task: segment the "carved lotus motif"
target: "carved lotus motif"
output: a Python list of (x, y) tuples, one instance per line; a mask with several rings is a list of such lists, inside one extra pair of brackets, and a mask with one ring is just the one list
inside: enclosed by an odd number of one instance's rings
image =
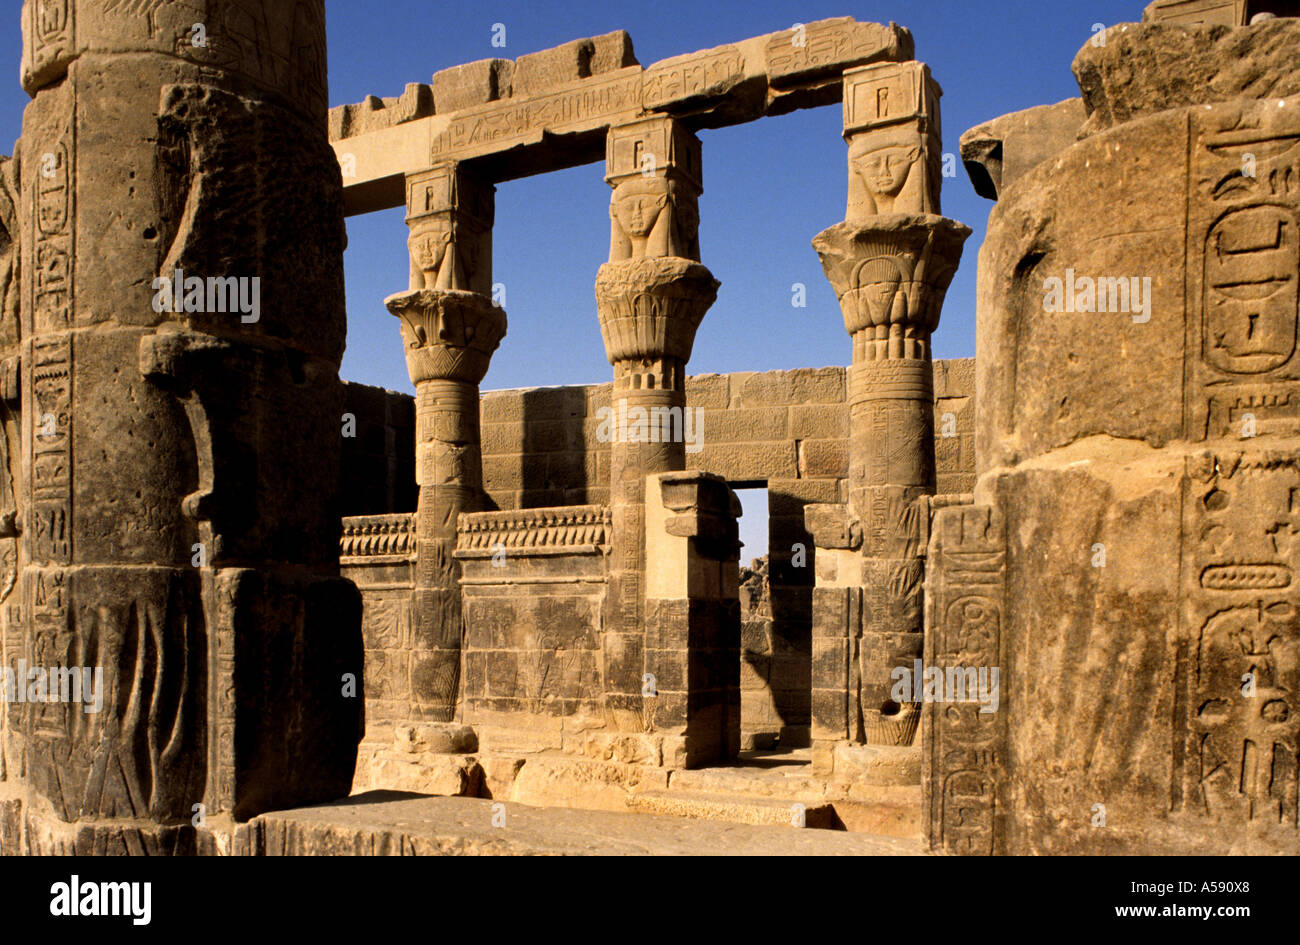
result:
[(434, 379), (458, 380), (476, 384), (485, 376), (491, 356), (506, 333), (506, 313), (487, 297), (478, 293), (455, 290), (424, 289), (396, 294), (385, 300), (386, 307), (400, 319), (409, 373), (414, 383)]
[(812, 242), (840, 302), (846, 330), (854, 336), (865, 332), (867, 341), (876, 343), (868, 357), (923, 357), (930, 333), (937, 327), (943, 300), (960, 258), (964, 241), (972, 231), (957, 221), (931, 214), (892, 214), (873, 217), (869, 222), (857, 224), (842, 222), (819, 234)]
[(720, 284), (703, 264), (676, 257), (662, 257), (606, 263), (599, 270), (596, 282), (597, 309), (607, 356), (611, 364), (636, 359), (676, 358), (684, 362), (689, 360), (696, 330), (715, 299)]

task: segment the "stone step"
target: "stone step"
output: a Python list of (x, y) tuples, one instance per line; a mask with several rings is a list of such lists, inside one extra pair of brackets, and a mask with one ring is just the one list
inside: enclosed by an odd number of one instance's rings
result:
[(838, 826), (838, 820), (831, 804), (824, 802), (808, 804), (772, 798), (764, 798), (674, 790), (649, 790), (631, 793), (627, 799), (628, 808), (634, 812), (754, 825), (781, 826), (833, 829)]
[(719, 767), (672, 771), (669, 777), (670, 787), (675, 790), (757, 797), (789, 798), (793, 801), (823, 800), (827, 798), (829, 785), (825, 779), (805, 774), (777, 775), (770, 772), (761, 772), (740, 768)]
[(829, 855), (924, 855), (925, 849), (914, 840), (823, 830), (803, 830), (637, 813), (535, 807), (508, 801), (461, 797), (422, 796), (386, 791), (374, 791), (331, 804), (263, 814), (239, 828), (245, 835), (234, 842), (235, 852), (257, 855), (433, 855), (744, 855), (748, 856)]

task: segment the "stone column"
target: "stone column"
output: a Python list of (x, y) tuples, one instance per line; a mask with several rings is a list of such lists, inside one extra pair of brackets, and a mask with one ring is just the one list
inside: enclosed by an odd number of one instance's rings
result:
[(92, 705), (29, 701), (8, 719), (25, 733), (25, 847), (31, 852), (180, 852), (196, 849), (196, 818), (211, 831), (224, 819), (346, 795), (361, 725), (361, 693), (347, 690), (346, 672), (361, 679), (360, 601), (354, 585), (337, 577), (340, 387), (337, 373), (345, 338), (342, 265), (344, 239), (340, 173), (327, 141), (324, 13), (322, 0), (155, 2), (147, 15), (106, 4), (43, 0), (23, 5), (25, 113), (21, 146), (21, 482), (19, 499), (22, 654), (28, 668), (89, 668)]
[(410, 229), (411, 289), (386, 299), (387, 308), (398, 318), (410, 376), (416, 387), (416, 476), (419, 494), (416, 524), (417, 552), (412, 603), (413, 651), (410, 658), (411, 718), (448, 723), (456, 718), (459, 695), (461, 640), (459, 566), (454, 557), (458, 513), (484, 510), (479, 413), (479, 385), (506, 330), (506, 313), (491, 300), (491, 233), (494, 187), (461, 164), (447, 163), (408, 177), (407, 223)]
[(922, 591), (928, 508), (924, 498), (935, 490), (931, 336), (969, 228), (939, 215), (940, 146), (937, 85), (922, 62), (875, 64), (844, 72), (844, 136), (849, 148), (849, 197), (845, 221), (819, 234), (813, 242), (836, 293), (853, 346), (848, 378), (850, 417), (849, 513), (861, 535), (862, 626), (856, 657), (849, 653), (849, 735), (870, 744), (909, 745), (919, 722), (919, 704), (891, 699), (894, 668), (911, 669), (922, 652), (923, 624)]
[[(611, 434), (610, 492), (613, 545), (606, 626), (602, 645), (608, 721), (619, 731), (645, 731), (648, 723), (642, 692), (644, 672), (645, 481), (648, 474), (684, 470), (685, 370), (699, 323), (716, 297), (718, 283), (699, 260), (697, 199), (702, 190), (700, 144), (695, 135), (671, 117), (655, 117), (611, 128), (607, 144), (607, 182), (612, 186), (610, 259), (598, 272), (595, 290), (603, 341), (615, 375), (610, 404), (617, 422)], [(664, 424), (677, 424), (677, 435), (662, 436)]]

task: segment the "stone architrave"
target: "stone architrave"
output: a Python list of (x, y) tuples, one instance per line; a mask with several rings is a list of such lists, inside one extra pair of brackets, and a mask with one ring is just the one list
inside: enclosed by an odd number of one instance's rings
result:
[(843, 69), (875, 62), (910, 60), (914, 48), (910, 31), (895, 24), (865, 23), (842, 17), (809, 23), (724, 46), (673, 57), (641, 68), (632, 52), (630, 37), (622, 31), (573, 42), (511, 60), (485, 59), (439, 71), (430, 85), (412, 84), (401, 97), (376, 98), (330, 110), (330, 132), (344, 171), (344, 194), (348, 214), (401, 206), (406, 176), (437, 162), (475, 162), (489, 166), (497, 182), (597, 161), (612, 129), (643, 119), (678, 121), (688, 132), (742, 123), (799, 109), (839, 103)]
[(410, 656), (411, 718), (430, 722), (451, 722), (456, 716), (460, 690), (461, 644), (460, 566), (455, 559), (458, 514), (483, 510), (482, 465), (479, 419), (479, 385), (507, 328), (506, 312), (490, 298), (493, 189), (463, 165), (447, 163), (408, 178), (408, 216), (411, 269), (410, 290), (385, 299), (387, 307), (399, 320), (409, 374), (416, 387), (416, 477), (419, 494), (416, 522), (416, 558), (412, 604), (413, 652)]

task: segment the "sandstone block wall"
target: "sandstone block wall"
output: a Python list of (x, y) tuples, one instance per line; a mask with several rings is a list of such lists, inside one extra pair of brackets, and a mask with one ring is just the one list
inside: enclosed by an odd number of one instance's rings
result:
[[(802, 531), (802, 504), (837, 501), (835, 484), (847, 476), (848, 414), (843, 367), (814, 369), (694, 376), (687, 378), (687, 406), (700, 409), (703, 419), (701, 450), (687, 453), (688, 468), (716, 472), (734, 483), (767, 483), (771, 517), (791, 519), (790, 528)], [(608, 502), (608, 445), (597, 442), (598, 410), (609, 405), (610, 384), (486, 391), (482, 399), (482, 434), (485, 488), (501, 509)], [(970, 491), (974, 483), (974, 359), (935, 361), (935, 388), (938, 488), (940, 494)], [(944, 436), (944, 414), (953, 414), (953, 436)], [(774, 523), (771, 545), (775, 548), (779, 531)], [(777, 496), (790, 497), (784, 505)]]
[[(762, 612), (748, 621), (742, 644), (743, 730), (746, 748), (781, 736), (784, 744), (804, 742), (809, 725), (813, 543), (804, 526), (804, 505), (842, 501), (848, 461), (848, 412), (843, 367), (695, 376), (687, 379), (687, 406), (700, 410), (700, 451), (687, 453), (688, 468), (720, 473), (732, 484), (768, 489), (769, 542), (768, 589)], [(610, 384), (492, 391), (482, 395), (482, 445), (485, 489), (500, 510), (607, 504), (609, 500), (609, 444), (598, 440), (601, 407), (609, 407)], [(549, 694), (574, 704), (593, 698), (598, 691), (580, 682), (590, 667), (566, 666), (552, 672), (546, 654), (559, 623), (568, 621), (577, 637), (598, 626), (598, 617), (578, 615), (575, 600), (557, 600), (553, 588), (525, 601), (476, 586), (465, 591), (476, 633), (501, 636), (514, 624), (536, 627), (546, 640), (471, 639), (464, 690), (480, 711), (507, 714)], [(413, 400), (408, 395), (347, 383), (343, 400), (357, 420), (356, 438), (344, 438), (344, 469), (350, 516), (414, 511)], [(407, 720), (410, 683), (402, 639), (410, 629), (399, 575), (363, 556), (349, 566), (345, 549), (345, 572), (364, 590), (367, 651), (367, 744), (391, 741), (393, 720)], [(936, 361), (934, 375), (938, 492), (970, 493), (974, 484), (974, 359)], [(520, 673), (502, 676), (509, 661), (498, 662), (494, 681), (484, 676), (488, 650), (523, 654)], [(350, 529), (371, 527), (373, 548), (396, 527), (369, 518), (348, 520)], [(488, 567), (481, 572), (489, 580), (502, 571)], [(580, 571), (583, 558), (564, 559)]]
[[(342, 445), (342, 475), (347, 487), (342, 498), (344, 516), (375, 515), (415, 510), (417, 499), (415, 476), (415, 420), (414, 399), (409, 395), (367, 385), (345, 382), (343, 386), (344, 427)], [(353, 425), (350, 430), (347, 425), (350, 418)]]
[(588, 727), (603, 727), (600, 663), (602, 612), (605, 601), (609, 511), (592, 505), (553, 510), (490, 512), (462, 516), (456, 556), (461, 561), (464, 628), (462, 692), (465, 722), (474, 726), (485, 749), (572, 748)]

